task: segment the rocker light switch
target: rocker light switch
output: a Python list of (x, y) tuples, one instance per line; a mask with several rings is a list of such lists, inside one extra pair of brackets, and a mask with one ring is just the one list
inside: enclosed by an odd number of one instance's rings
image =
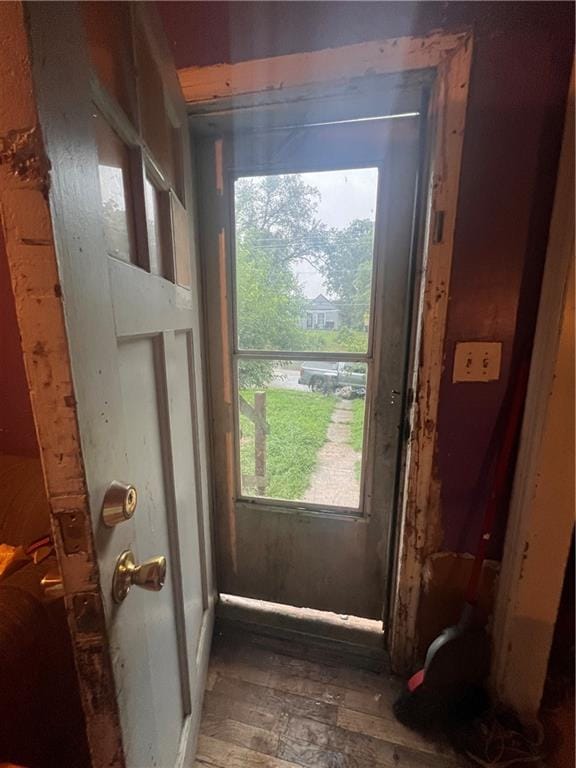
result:
[(453, 374), (453, 382), (487, 382), (499, 380), (500, 375), (502, 347), (501, 342), (457, 342), (455, 352)]

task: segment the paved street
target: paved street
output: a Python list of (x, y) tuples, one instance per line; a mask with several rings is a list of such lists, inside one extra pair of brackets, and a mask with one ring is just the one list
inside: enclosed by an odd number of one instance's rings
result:
[(276, 368), (274, 371), (274, 380), (270, 386), (274, 388), (302, 391), (309, 391), (308, 387), (298, 384), (299, 372), (298, 370), (294, 370), (287, 368)]

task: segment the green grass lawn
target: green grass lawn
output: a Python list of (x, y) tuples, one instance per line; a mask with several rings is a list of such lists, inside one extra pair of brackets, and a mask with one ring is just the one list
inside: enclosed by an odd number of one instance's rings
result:
[[(266, 497), (299, 500), (307, 489), (315, 467), (317, 454), (326, 441), (327, 430), (336, 401), (334, 397), (308, 392), (268, 389), (266, 403), (269, 430), (267, 437), (267, 484)], [(254, 476), (254, 424), (242, 414), (240, 420), (241, 434), (240, 457), (242, 475)], [(247, 402), (253, 404), (253, 391), (243, 390), (241, 394)], [(245, 487), (242, 491), (246, 494), (254, 493), (255, 489)]]
[(356, 452), (361, 452), (363, 447), (364, 421), (365, 399), (356, 399), (352, 401), (351, 443), (351, 445)]

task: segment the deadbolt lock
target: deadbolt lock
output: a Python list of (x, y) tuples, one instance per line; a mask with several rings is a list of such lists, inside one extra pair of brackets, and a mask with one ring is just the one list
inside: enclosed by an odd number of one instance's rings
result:
[(116, 481), (112, 481), (107, 489), (103, 500), (102, 509), (102, 517), (104, 524), (108, 527), (113, 527), (131, 518), (136, 510), (137, 502), (137, 493), (134, 486)]
[(150, 591), (160, 591), (163, 587), (165, 582), (167, 566), (165, 557), (161, 556), (149, 559), (140, 565), (136, 565), (132, 551), (127, 549), (118, 558), (113, 575), (112, 594), (115, 602), (120, 603), (125, 599), (132, 586), (137, 586)]

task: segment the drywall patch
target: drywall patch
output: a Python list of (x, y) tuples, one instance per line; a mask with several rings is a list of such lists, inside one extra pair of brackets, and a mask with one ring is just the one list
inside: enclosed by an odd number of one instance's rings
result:
[(13, 129), (5, 135), (0, 137), (0, 165), (6, 165), (12, 175), (22, 182), (32, 183), (34, 187), (39, 188), (46, 198), (49, 188), (49, 162), (44, 152), (40, 135), (37, 127), (22, 129)]

